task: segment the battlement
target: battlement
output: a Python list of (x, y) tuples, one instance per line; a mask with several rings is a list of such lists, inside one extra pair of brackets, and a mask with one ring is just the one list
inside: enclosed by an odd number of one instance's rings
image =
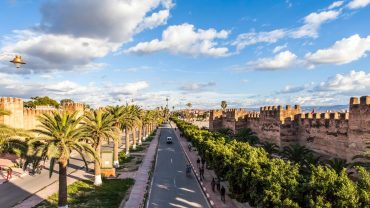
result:
[(34, 116), (36, 117), (42, 115), (46, 113), (48, 114), (57, 110), (55, 108), (45, 109), (29, 108), (24, 108), (23, 111), (23, 116), (25, 117), (30, 116)]
[(350, 107), (361, 105), (361, 106), (365, 106), (370, 105), (370, 96), (362, 96), (361, 95), (360, 100), (356, 97), (351, 97), (350, 100)]
[(210, 120), (216, 119), (217, 118), (221, 118), (222, 116), (223, 111), (218, 109), (216, 110), (210, 110)]
[(64, 103), (62, 107), (67, 108), (73, 107), (76, 108), (84, 108), (84, 104), (82, 103), (78, 103), (66, 102), (68, 103)]
[(1, 97), (0, 100), (0, 105), (1, 103), (14, 104), (23, 104), (23, 100), (21, 98), (7, 97)]

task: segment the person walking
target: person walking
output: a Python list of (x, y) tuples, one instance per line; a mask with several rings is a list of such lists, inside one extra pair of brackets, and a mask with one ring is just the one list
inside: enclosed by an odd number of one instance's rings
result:
[(221, 188), (221, 192), (220, 190), (221, 194), (221, 199), (225, 204), (225, 193), (226, 191), (223, 185)]
[(5, 180), (10, 180), (12, 177), (12, 172), (13, 172), (11, 167), (9, 167), (7, 171), (7, 179)]
[(212, 191), (215, 192), (215, 186), (216, 184), (214, 176), (211, 183), (212, 189)]
[(219, 192), (220, 190), (220, 180), (218, 178), (216, 181), (216, 187)]
[(204, 168), (202, 167), (200, 167), (200, 175), (201, 181), (204, 180)]
[(204, 158), (204, 156), (201, 160), (202, 166), (204, 169), (205, 162), (206, 162)]
[(199, 156), (196, 162), (197, 162), (197, 167), (200, 168), (200, 159)]

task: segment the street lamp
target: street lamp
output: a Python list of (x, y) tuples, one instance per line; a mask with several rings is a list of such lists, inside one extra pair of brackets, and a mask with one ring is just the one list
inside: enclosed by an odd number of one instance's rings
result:
[(15, 58), (9, 62), (13, 62), (11, 63), (15, 64), (16, 68), (21, 68), (19, 67), (23, 64), (27, 64), (21, 59), (23, 58), (19, 55), (15, 55)]

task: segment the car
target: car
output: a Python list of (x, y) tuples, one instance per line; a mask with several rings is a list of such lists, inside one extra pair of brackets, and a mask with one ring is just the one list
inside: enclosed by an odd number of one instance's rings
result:
[(166, 142), (168, 144), (172, 144), (172, 137), (167, 137)]

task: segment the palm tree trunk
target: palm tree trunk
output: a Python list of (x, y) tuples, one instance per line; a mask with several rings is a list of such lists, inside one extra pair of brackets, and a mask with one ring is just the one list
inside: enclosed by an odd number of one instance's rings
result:
[[(115, 139), (114, 140), (113, 156), (114, 157), (113, 160), (113, 166), (117, 168), (119, 167), (118, 154), (119, 142), (121, 141), (121, 137), (122, 135), (121, 130), (117, 130), (118, 137)], [(118, 126), (117, 127), (118, 129)]]
[(142, 145), (142, 127), (138, 128), (138, 144), (141, 145)]
[(133, 130), (133, 150), (137, 149), (136, 148), (137, 140), (137, 131), (135, 127)]
[(114, 153), (114, 159), (113, 163), (114, 167), (118, 168), (119, 167), (118, 154), (118, 149), (119, 143), (118, 139), (115, 139), (114, 142), (113, 155)]
[(58, 202), (58, 207), (61, 208), (66, 208), (68, 207), (67, 200), (67, 162), (59, 162), (59, 183)]
[[(100, 162), (97, 160), (95, 160), (95, 177), (94, 184), (95, 186), (99, 186), (102, 185), (101, 168)], [(100, 138), (96, 148), (96, 153), (98, 158), (101, 158), (101, 141)]]
[(129, 154), (130, 146), (130, 142), (128, 129), (125, 129), (125, 142), (126, 156), (130, 155)]

